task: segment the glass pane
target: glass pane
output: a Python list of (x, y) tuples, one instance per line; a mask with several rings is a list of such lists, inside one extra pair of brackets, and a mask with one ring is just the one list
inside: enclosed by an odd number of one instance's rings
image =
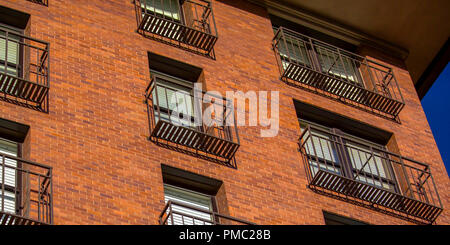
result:
[[(156, 88), (153, 92), (153, 96), (155, 105), (159, 104), (161, 112), (161, 119), (166, 119), (171, 122), (177, 125), (189, 126), (193, 126), (194, 122), (193, 118), (194, 114), (194, 103), (193, 98), (191, 94), (192, 89), (187, 87), (182, 86), (162, 79), (158, 79), (158, 84)], [(157, 110), (156, 106), (154, 110)], [(168, 111), (170, 112), (170, 118)]]
[(337, 50), (333, 50), (316, 44), (315, 48), (317, 55), (318, 60), (321, 66), (322, 72), (327, 73), (336, 77), (344, 79), (349, 82), (352, 82), (361, 86), (364, 84), (358, 79), (359, 73), (358, 65), (357, 61), (347, 56), (337, 52)]
[[(194, 192), (189, 190), (171, 186), (167, 185), (164, 185), (165, 200), (166, 204), (169, 200), (171, 200), (184, 205), (182, 206), (174, 204), (172, 206), (172, 210), (180, 214), (173, 214), (173, 223), (176, 225), (211, 225), (212, 218), (210, 214), (189, 208), (189, 206), (208, 212), (212, 211), (211, 197), (203, 194)], [(169, 217), (168, 222), (169, 226), (172, 224), (172, 220)]]
[(395, 182), (391, 173), (389, 162), (375, 147), (371, 150), (369, 146), (359, 144), (356, 142), (346, 142), (346, 148), (349, 155), (350, 161), (354, 170), (354, 174), (357, 174), (357, 170), (361, 173), (355, 178), (358, 180), (377, 187), (387, 189), (394, 189), (394, 185), (386, 181)]
[(180, 20), (179, 10), (180, 8), (178, 0), (143, 0), (145, 1), (141, 1), (141, 6), (143, 10), (143, 13), (146, 9), (148, 11), (146, 12), (151, 12), (168, 17), (174, 20)]
[(304, 42), (300, 40), (297, 40), (290, 38), (287, 37), (285, 43), (282, 39), (279, 44), (278, 50), (282, 59), (283, 64), (284, 68), (286, 68), (288, 64), (290, 58), (290, 62), (306, 66), (310, 66), (310, 61), (308, 56), (307, 49)]
[[(19, 57), (19, 45), (20, 37), (17, 36), (8, 32), (8, 38), (6, 38), (6, 32), (0, 30), (0, 63), (4, 63), (6, 61), (9, 63), (14, 64), (14, 65), (18, 63)], [(8, 50), (7, 53), (7, 57), (6, 54), (6, 49)]]
[[(311, 133), (309, 138), (304, 144), (305, 150), (309, 157), (309, 161), (311, 169), (313, 176), (320, 170), (322, 170), (337, 174), (341, 174), (340, 164), (335, 143), (333, 141), (333, 137), (329, 134), (320, 130), (311, 129)], [(305, 130), (306, 126), (305, 124), (301, 123), (301, 129)]]
[[(17, 161), (10, 158), (4, 157), (5, 161), (4, 164), (5, 168), (3, 169), (3, 156), (6, 155), (17, 157), (17, 152), (18, 148), (17, 143), (11, 142), (0, 138), (0, 154), (2, 154), (0, 158), (0, 183), (3, 184), (7, 188), (16, 188), (16, 172), (15, 168), (17, 167)], [(0, 191), (0, 210), (3, 205), (5, 211), (8, 212), (15, 213), (15, 196), (14, 192), (5, 191), (2, 197)], [(3, 177), (3, 172), (4, 170), (4, 180)]]
[(2, 204), (4, 212), (15, 214), (16, 213), (15, 202), (15, 194), (12, 192), (8, 191), (4, 191), (4, 196), (2, 197), (0, 191), (0, 210), (2, 210)]

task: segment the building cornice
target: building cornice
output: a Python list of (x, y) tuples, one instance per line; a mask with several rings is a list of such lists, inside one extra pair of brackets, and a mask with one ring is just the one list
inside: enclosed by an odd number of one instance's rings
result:
[(322, 17), (317, 16), (297, 7), (294, 8), (275, 1), (267, 0), (247, 0), (253, 3), (266, 8), (270, 14), (276, 15), (286, 19), (327, 34), (343, 40), (356, 45), (364, 45), (373, 48), (405, 61), (409, 54), (408, 50), (386, 41), (342, 25), (336, 23), (332, 20), (328, 20)]

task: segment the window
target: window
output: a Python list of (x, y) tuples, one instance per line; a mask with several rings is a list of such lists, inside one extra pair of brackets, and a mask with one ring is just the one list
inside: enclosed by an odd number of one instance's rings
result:
[[(16, 204), (18, 189), (18, 177), (15, 169), (18, 165), (17, 161), (10, 158), (6, 158), (0, 157), (0, 182), (3, 188), (4, 186), (3, 195), (1, 190), (0, 192), (0, 211), (16, 214), (17, 210)], [(9, 156), (18, 157), (19, 151), (19, 144), (2, 138), (0, 138), (0, 154)], [(5, 159), (5, 165), (1, 162)], [(3, 170), (4, 172), (4, 180), (3, 177)]]
[(43, 164), (23, 159), (21, 155), (28, 155), (27, 153), (23, 154), (22, 150), (22, 146), (29, 131), (30, 126), (0, 118), (0, 224), (17, 224), (21, 225), (50, 224), (53, 222), (52, 178), (52, 168)]
[[(284, 29), (285, 34), (284, 39), (280, 39), (280, 43), (278, 45), (278, 50), (282, 63), (283, 69), (287, 69), (290, 63), (307, 67), (311, 69), (315, 69), (330, 76), (352, 83), (361, 87), (364, 87), (364, 85), (359, 68), (360, 62), (358, 58), (350, 53), (336, 47), (300, 34), (295, 33), (288, 30)], [(273, 29), (276, 34), (279, 28), (274, 26)]]
[(0, 95), (0, 100), (44, 112), (48, 112), (49, 72), (49, 43), (34, 38), (27, 35), (29, 23), (30, 15), (15, 10), (0, 6)]
[(357, 57), (354, 57), (350, 54), (345, 54), (343, 50), (339, 50), (335, 47), (329, 46), (315, 42), (314, 52), (317, 56), (318, 62), (322, 71), (327, 73), (332, 76), (336, 77), (352, 83), (359, 86), (364, 87), (360, 72), (358, 68), (359, 66), (359, 62)]
[[(217, 213), (218, 209), (216, 205), (216, 196), (220, 196), (224, 200), (223, 194), (218, 194), (219, 190), (222, 186), (222, 181), (221, 181), (166, 165), (161, 165), (164, 185), (164, 195), (166, 206), (166, 214), (165, 221), (162, 221), (162, 224), (175, 225), (212, 225), (214, 220), (219, 223), (218, 218), (215, 218), (213, 214)], [(168, 204), (169, 200), (172, 204)]]
[[(213, 212), (213, 197), (208, 195), (186, 189), (173, 186), (165, 184), (164, 187), (165, 202), (172, 201), (173, 205), (171, 206), (173, 214), (172, 215), (174, 225), (212, 225), (213, 219), (212, 214), (209, 214)], [(168, 219), (168, 224), (172, 226), (172, 219)]]
[(168, 18), (174, 21), (181, 21), (180, 14), (181, 11), (180, 4), (179, 0), (142, 0), (141, 3), (142, 12), (145, 13), (145, 12), (149, 12), (160, 17), (167, 18)]
[(136, 8), (136, 15), (138, 23), (138, 32), (146, 37), (179, 47), (192, 52), (210, 57), (215, 58), (213, 48), (218, 38), (217, 31), (213, 15), (211, 2), (203, 0), (135, 0)]
[(153, 97), (158, 102), (154, 104), (156, 113), (160, 113), (159, 117), (155, 117), (156, 121), (161, 120), (167, 121), (179, 126), (194, 127), (194, 106), (193, 87), (193, 83), (155, 71), (151, 71), (153, 79), (157, 79), (158, 86), (153, 91)]
[(327, 225), (369, 225), (369, 224), (359, 221), (345, 217), (327, 212), (324, 211), (323, 213), (326, 226)]
[[(212, 95), (208, 98), (203, 90), (205, 83), (201, 68), (197, 67), (149, 52), (150, 81), (145, 92), (148, 116), (150, 141), (167, 148), (229, 166), (235, 167), (234, 155), (239, 147), (239, 139), (236, 123), (230, 126), (225, 123), (229, 120), (235, 120), (235, 113), (231, 101), (223, 97)], [(209, 108), (214, 116), (209, 122), (203, 121), (205, 113)]]
[(311, 170), (313, 176), (320, 170), (326, 171), (340, 175), (380, 188), (394, 192), (398, 191), (396, 184), (395, 177), (389, 159), (385, 154), (386, 147), (344, 132), (339, 129), (326, 127), (321, 125), (303, 120), (300, 120), (300, 125), (303, 133), (308, 128), (311, 137), (305, 144), (306, 154), (312, 156), (309, 161)]
[(397, 150), (395, 136), (391, 133), (384, 130), (299, 101), (293, 100), (300, 123), (301, 133), (298, 143), (308, 182), (308, 188), (320, 194), (334, 197), (375, 210), (423, 223), (433, 223), (442, 210), (442, 205), (428, 165), (390, 151), (386, 148)]
[[(290, 62), (294, 62), (294, 63), (308, 67), (311, 67), (311, 57), (309, 57), (310, 50), (309, 50), (311, 46), (306, 43), (305, 40), (300, 39), (296, 39), (287, 37), (285, 40), (286, 42), (282, 41), (279, 45), (278, 49), (281, 57), (282, 63), (283, 68), (286, 69), (289, 65)], [(274, 27), (273, 28), (275, 34), (278, 30), (278, 28)]]
[[(21, 68), (21, 61), (22, 45), (20, 44), (21, 40), (20, 36), (14, 34), (20, 32), (16, 29), (0, 23), (0, 73), (5, 73), (17, 77), (21, 77), (22, 73)], [(10, 83), (4, 82), (0, 88), (0, 92), (5, 91), (10, 89), (10, 86), (15, 86), (17, 83)]]

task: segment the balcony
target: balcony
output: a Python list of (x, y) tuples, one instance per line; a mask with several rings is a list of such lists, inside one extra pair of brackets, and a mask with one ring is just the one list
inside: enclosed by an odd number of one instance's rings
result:
[[(163, 79), (156, 76), (153, 76), (146, 90), (146, 97), (150, 134), (150, 140), (159, 145), (170, 149), (235, 168), (234, 156), (240, 145), (233, 107), (232, 103), (224, 98), (220, 97), (214, 97), (209, 100), (213, 103), (205, 103), (202, 97), (206, 95), (201, 91), (193, 90), (197, 95), (174, 89), (166, 84)], [(205, 121), (202, 115), (206, 109), (214, 111), (214, 118), (210, 121)], [(227, 125), (230, 120), (232, 126)], [(222, 105), (218, 105), (220, 101)]]
[(52, 185), (52, 168), (36, 163), (4, 154), (0, 153), (0, 181), (1, 185), (0, 196), (0, 225), (41, 225), (52, 224), (53, 218)]
[(218, 38), (214, 17), (210, 1), (198, 0), (187, 0), (183, 1), (173, 0), (135, 0), (135, 5), (138, 24), (138, 32), (147, 37), (206, 56), (213, 56), (213, 48)]
[(48, 6), (48, 0), (28, 0), (28, 1), (42, 5), (47, 6)]
[(159, 224), (162, 225), (256, 225), (250, 222), (213, 212), (206, 211), (196, 207), (182, 203), (169, 200), (159, 216)]
[(45, 42), (5, 29), (0, 28), (0, 100), (8, 102), (43, 112), (48, 112), (49, 71), (49, 44)]
[(325, 43), (287, 29), (280, 27), (277, 31), (272, 43), (281, 75), (282, 80), (289, 85), (317, 93), (389, 119), (397, 120), (400, 112), (404, 106), (404, 101), (392, 69), (376, 62)]
[(433, 223), (443, 210), (442, 204), (433, 179), (429, 166), (424, 164), (381, 149), (377, 149), (354, 139), (335, 134), (308, 126), (303, 132), (299, 140), (300, 152), (302, 153), (308, 180), (308, 187), (316, 192), (382, 212), (420, 224)]

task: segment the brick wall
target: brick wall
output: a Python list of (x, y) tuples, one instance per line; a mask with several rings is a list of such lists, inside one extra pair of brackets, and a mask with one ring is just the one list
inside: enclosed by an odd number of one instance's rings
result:
[[(223, 181), (229, 215), (260, 224), (324, 224), (322, 210), (374, 224), (407, 224), (404, 220), (314, 193), (306, 187), (307, 180), (296, 141), (301, 134), (293, 102), (294, 98), (384, 129), (394, 134), (400, 153), (411, 158), (430, 164), (445, 209), (437, 220), (437, 224), (450, 224), (450, 215), (448, 211), (450, 182), (422, 108), (407, 70), (395, 67), (395, 73), (407, 105), (400, 114), (401, 124), (387, 120), (315, 94), (291, 87), (281, 81), (271, 45), (273, 34), (268, 14), (264, 9), (242, 1), (212, 1), (219, 35), (215, 48), (216, 61), (145, 38), (135, 32), (137, 27), (134, 5), (128, 0), (94, 1), (51, 0), (48, 7), (21, 0), (2, 0), (2, 5), (31, 14), (30, 36), (50, 42), (50, 102), (49, 115), (0, 101), (0, 117), (29, 125), (30, 131), (24, 148), (29, 159), (54, 167), (54, 224), (157, 224), (158, 216), (164, 205), (161, 164), (165, 164)], [(224, 94), (228, 90), (280, 90), (280, 134), (274, 138), (259, 138), (259, 127), (239, 127), (241, 146), (236, 155), (238, 169), (234, 169), (159, 147), (148, 141), (148, 126), (144, 92), (149, 80), (147, 51), (149, 51), (203, 68), (205, 82), (209, 90), (218, 90)]]

